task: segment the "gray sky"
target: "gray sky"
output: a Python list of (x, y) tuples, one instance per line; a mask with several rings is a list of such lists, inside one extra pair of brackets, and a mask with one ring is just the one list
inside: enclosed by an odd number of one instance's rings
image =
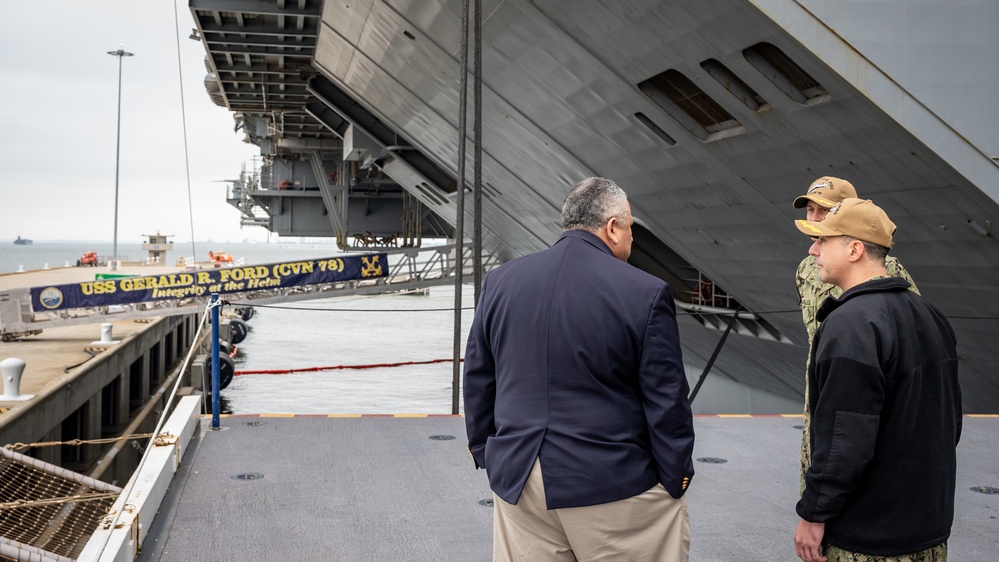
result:
[(225, 202), (226, 183), (217, 181), (237, 177), (244, 163), (249, 167), (258, 150), (233, 131), (232, 113), (211, 103), (204, 86), (206, 52), (199, 41), (188, 39), (194, 25), (186, 0), (176, 0), (177, 20), (174, 0), (34, 0), (28, 1), (0, 0), (0, 124), (0, 244), (21, 235), (36, 240), (112, 240), (114, 231), (115, 157), (118, 90), (118, 58), (107, 54), (121, 45), (136, 56), (124, 58), (122, 67), (121, 140), (118, 215), (118, 242), (139, 242), (146, 233), (174, 234), (174, 242), (190, 241), (191, 231), (175, 20), (179, 22), (182, 70), (195, 240), (264, 240), (267, 232), (261, 227), (239, 227), (239, 213)]

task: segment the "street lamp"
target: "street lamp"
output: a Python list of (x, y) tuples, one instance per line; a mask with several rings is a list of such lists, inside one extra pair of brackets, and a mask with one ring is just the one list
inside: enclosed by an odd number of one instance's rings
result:
[(119, 61), (118, 100), (117, 134), (116, 151), (115, 197), (114, 224), (114, 234), (112, 264), (112, 270), (117, 271), (118, 267), (117, 241), (118, 227), (118, 194), (119, 172), (120, 142), (121, 100), (122, 57), (133, 56), (133, 53), (127, 52), (123, 49), (122, 43), (117, 51), (108, 51), (109, 55), (118, 57)]

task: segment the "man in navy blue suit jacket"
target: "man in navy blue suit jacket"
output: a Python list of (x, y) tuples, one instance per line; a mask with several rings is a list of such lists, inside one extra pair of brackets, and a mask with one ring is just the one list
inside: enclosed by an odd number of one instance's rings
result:
[(561, 217), (565, 231), (552, 248), (508, 262), (487, 276), (468, 340), (464, 366), (464, 403), (469, 449), (477, 468), (485, 468), (494, 494), (494, 560), (688, 560), (689, 524), (683, 495), (694, 473), (691, 458), (694, 434), (671, 289), (665, 282), (626, 263), (632, 243), (630, 206), (624, 191), (609, 179), (590, 178), (577, 184), (565, 200)]

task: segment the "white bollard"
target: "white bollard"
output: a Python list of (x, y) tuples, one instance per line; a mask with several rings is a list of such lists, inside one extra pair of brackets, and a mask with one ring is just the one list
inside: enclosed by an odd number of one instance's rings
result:
[(8, 358), (0, 362), (0, 373), (2, 373), (4, 389), (4, 394), (0, 397), (0, 401), (24, 401), (32, 399), (34, 395), (20, 395), (20, 384), (22, 375), (26, 364), (23, 360), (16, 358)]
[(113, 325), (110, 323), (101, 323), (101, 339), (98, 341), (91, 342), (91, 344), (101, 344), (103, 345), (116, 344), (120, 343), (120, 340), (112, 340), (112, 331)]
[(69, 261), (65, 261), (64, 266), (65, 267), (71, 267), (70, 263)]
[(17, 273), (24, 273), (25, 271), (23, 264), (21, 265), (19, 265), (18, 268)]
[(44, 270), (49, 270), (49, 264), (46, 262), (43, 267)]

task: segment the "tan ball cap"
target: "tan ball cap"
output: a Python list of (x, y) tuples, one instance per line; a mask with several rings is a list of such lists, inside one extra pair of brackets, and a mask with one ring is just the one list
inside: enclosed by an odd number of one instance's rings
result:
[(834, 205), (822, 221), (795, 220), (795, 224), (802, 233), (812, 237), (823, 236), (827, 237), (848, 236), (859, 240), (876, 244), (890, 249), (893, 245), (893, 234), (897, 227), (888, 217), (884, 211), (870, 200), (864, 200), (856, 198), (848, 198)]
[(843, 179), (826, 176), (815, 180), (810, 186), (806, 194), (798, 197), (793, 202), (794, 208), (804, 208), (810, 200), (826, 208), (831, 208), (837, 203), (848, 198), (857, 198), (857, 193), (853, 185), (849, 182)]

